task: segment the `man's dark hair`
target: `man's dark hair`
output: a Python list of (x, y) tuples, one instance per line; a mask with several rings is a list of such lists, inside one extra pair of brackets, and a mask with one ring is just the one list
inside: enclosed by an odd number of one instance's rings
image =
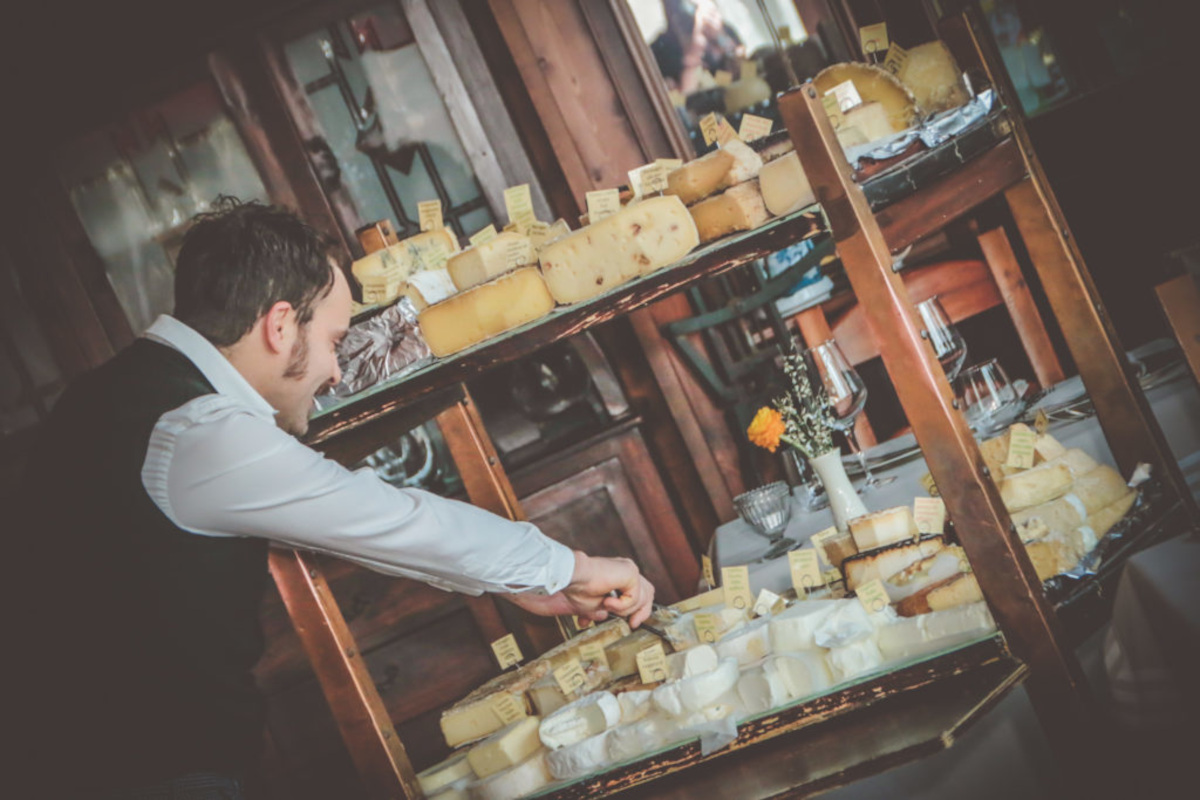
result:
[(330, 263), (331, 240), (284, 208), (222, 197), (217, 200), (214, 211), (197, 216), (185, 235), (176, 262), (174, 316), (200, 333), (214, 345), (222, 348), (236, 343), (272, 305), (283, 300), (293, 305), (300, 325), (311, 321), (314, 304), (331, 290), (335, 278)]

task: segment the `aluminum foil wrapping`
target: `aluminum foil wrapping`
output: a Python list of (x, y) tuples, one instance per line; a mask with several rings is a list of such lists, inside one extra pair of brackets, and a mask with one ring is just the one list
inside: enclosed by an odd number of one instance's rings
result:
[(881, 139), (847, 148), (845, 154), (848, 161), (854, 168), (858, 167), (860, 159), (865, 157), (880, 161), (903, 153), (915, 140), (920, 139), (927, 147), (932, 148), (961, 133), (987, 116), (991, 111), (994, 100), (994, 90), (988, 89), (975, 96), (963, 106), (945, 111), (927, 118), (917, 126)]
[(381, 382), (397, 378), (431, 361), (433, 357), (418, 328), (416, 311), (407, 297), (402, 299), (371, 318), (352, 326), (339, 347), (338, 358), (343, 380), (330, 391), (334, 397), (344, 398), (369, 388)]

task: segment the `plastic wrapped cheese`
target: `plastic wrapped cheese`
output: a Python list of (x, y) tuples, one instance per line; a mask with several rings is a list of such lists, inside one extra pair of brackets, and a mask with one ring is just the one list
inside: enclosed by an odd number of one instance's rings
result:
[(606, 730), (598, 734), (563, 748), (551, 751), (546, 755), (547, 767), (554, 778), (560, 780), (572, 780), (600, 770), (609, 764), (608, 747), (608, 738), (611, 732)]
[(884, 658), (873, 638), (864, 638), (830, 649), (826, 658), (835, 681), (840, 682), (853, 679), (877, 669), (884, 664)]
[(757, 178), (734, 186), (721, 193), (708, 198), (689, 208), (696, 225), (700, 242), (705, 243), (734, 232), (751, 230), (764, 224), (770, 217)]
[(538, 732), (542, 744), (552, 750), (568, 746), (600, 733), (618, 724), (621, 717), (621, 707), (615, 696), (605, 690), (590, 694), (559, 709), (542, 720)]
[(797, 603), (769, 620), (769, 633), (772, 650), (777, 653), (784, 653), (819, 649), (814, 640), (814, 631), (831, 612), (842, 604), (842, 600), (812, 600)]
[(680, 717), (699, 711), (715, 702), (735, 686), (738, 678), (738, 665), (736, 659), (728, 658), (722, 660), (716, 670), (691, 677), (665, 683), (653, 691), (653, 701), (656, 707), (670, 716)]

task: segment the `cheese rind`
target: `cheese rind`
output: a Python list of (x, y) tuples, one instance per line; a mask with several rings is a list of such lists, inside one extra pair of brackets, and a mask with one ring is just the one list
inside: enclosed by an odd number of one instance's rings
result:
[(486, 242), (458, 253), (448, 260), (446, 268), (455, 286), (461, 291), (487, 282), (504, 273), (537, 261), (529, 236), (514, 232), (505, 232)]
[(510, 768), (524, 761), (541, 747), (539, 736), (539, 719), (535, 717), (527, 717), (513, 723), (474, 746), (467, 752), (467, 758), (475, 774), (481, 779)]
[(765, 206), (758, 180), (751, 180), (732, 187), (723, 192), (702, 201), (689, 208), (697, 230), (700, 242), (707, 243), (730, 233), (757, 228), (770, 218), (770, 213)]
[(766, 209), (775, 216), (781, 216), (811, 205), (816, 202), (815, 194), (801, 166), (798, 155), (793, 151), (765, 164), (759, 174), (760, 189)]
[(542, 720), (538, 733), (542, 744), (552, 751), (575, 744), (617, 725), (621, 717), (621, 709), (616, 697), (607, 691), (595, 692), (565, 706)]
[(1069, 491), (1074, 480), (1069, 468), (1063, 463), (1052, 464), (1048, 463), (1037, 467), (1012, 474), (1000, 479), (997, 483), (1001, 498), (1010, 512), (1018, 511), (1047, 502), (1061, 496)]
[(713, 671), (718, 667), (720, 660), (717, 651), (712, 645), (705, 644), (676, 653), (667, 656), (667, 666), (668, 680), (678, 680)]
[(972, 603), (953, 608), (901, 619), (879, 630), (877, 643), (881, 653), (887, 660), (902, 660), (914, 658), (964, 643), (995, 629), (995, 624), (985, 603)]
[(551, 295), (560, 303), (567, 304), (589, 299), (640, 275), (647, 274), (677, 261), (699, 244), (699, 236), (691, 216), (678, 197), (664, 196), (650, 198), (631, 204), (615, 214), (550, 243), (541, 250), (541, 268)]
[(856, 518), (848, 521), (848, 527), (860, 554), (865, 551), (897, 543), (906, 540), (915, 540), (919, 533), (911, 508), (907, 506), (899, 506)]
[(685, 204), (690, 205), (712, 194), (725, 185), (725, 178), (734, 164), (734, 156), (726, 150), (716, 149), (668, 173), (665, 194), (677, 196)]
[(936, 553), (946, 545), (943, 536), (926, 536), (917, 541), (906, 540), (869, 552), (857, 554), (846, 559), (842, 564), (848, 590), (855, 591), (859, 587), (876, 579), (884, 581), (915, 563)]
[(546, 315), (554, 308), (554, 302), (537, 268), (527, 267), (506, 274), (494, 280), (455, 295), (440, 303), (427, 307), (418, 315), (418, 324), (432, 353), (440, 358), (451, 355), (486, 339)]

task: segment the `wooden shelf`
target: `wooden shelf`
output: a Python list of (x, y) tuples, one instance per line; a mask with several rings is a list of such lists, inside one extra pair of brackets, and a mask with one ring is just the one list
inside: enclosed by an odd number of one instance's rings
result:
[(993, 637), (881, 675), (863, 682), (751, 718), (738, 726), (738, 737), (731, 745), (704, 757), (697, 739), (589, 777), (547, 790), (535, 797), (571, 800), (618, 794), (622, 797), (720, 797), (761, 798), (830, 788), (947, 748), (964, 729), (1025, 678), (1027, 668), (1007, 654), (999, 637)]

